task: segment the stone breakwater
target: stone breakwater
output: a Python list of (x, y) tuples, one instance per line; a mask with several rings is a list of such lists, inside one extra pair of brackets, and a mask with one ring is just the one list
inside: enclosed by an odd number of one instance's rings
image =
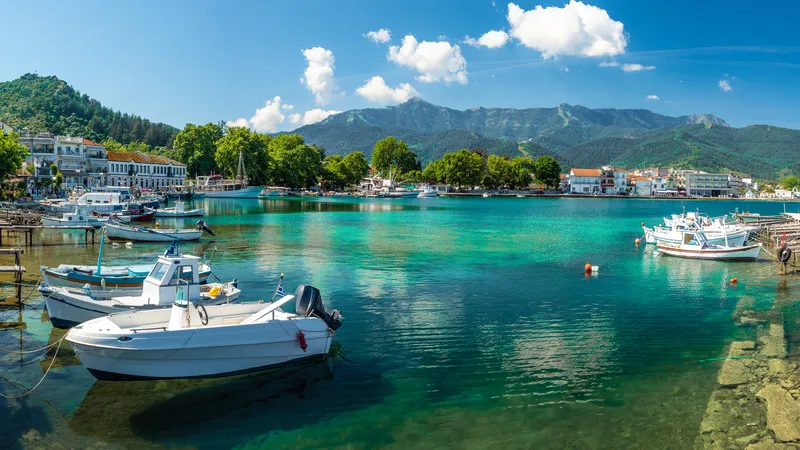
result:
[(797, 363), (787, 359), (787, 344), (783, 315), (777, 305), (767, 312), (759, 313), (752, 310), (753, 298), (743, 298), (733, 315), (737, 325), (752, 328), (754, 340), (732, 342), (717, 377), (717, 388), (712, 394), (700, 426), (699, 434), (695, 444), (695, 449), (745, 449), (749, 450), (800, 449), (800, 376)]

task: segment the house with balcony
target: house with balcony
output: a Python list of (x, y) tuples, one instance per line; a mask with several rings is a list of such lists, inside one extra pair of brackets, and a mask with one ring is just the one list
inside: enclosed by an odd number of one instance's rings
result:
[[(594, 169), (572, 168), (569, 175), (569, 193), (574, 194), (597, 194), (601, 193), (601, 169)], [(612, 178), (612, 187), (613, 185), (613, 176)]]
[(83, 137), (85, 169), (88, 179), (88, 186), (94, 188), (108, 185), (107, 179), (108, 171), (108, 162), (106, 149), (104, 145), (97, 143)]
[(162, 156), (137, 152), (119, 152), (107, 151), (108, 174), (107, 178), (109, 186), (135, 186), (140, 188), (155, 189), (184, 184), (186, 173), (186, 165)]
[(56, 164), (63, 177), (62, 187), (67, 188), (74, 188), (78, 186), (88, 187), (88, 176), (85, 170), (83, 137), (61, 136), (55, 136), (56, 158)]
[(614, 193), (619, 194), (623, 194), (628, 192), (627, 171), (619, 168), (615, 168), (613, 173), (614, 181)]
[(729, 174), (710, 173), (700, 172), (698, 173), (689, 173), (685, 174), (685, 181), (686, 195), (693, 196), (725, 197), (729, 196), (732, 192), (729, 182)]

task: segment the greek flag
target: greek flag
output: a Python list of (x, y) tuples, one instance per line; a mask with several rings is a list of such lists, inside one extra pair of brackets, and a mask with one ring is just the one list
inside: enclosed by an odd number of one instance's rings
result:
[(282, 283), (283, 278), (284, 274), (282, 272), (276, 289), (274, 294), (273, 295), (272, 300), (274, 301), (275, 297), (280, 298), (286, 296), (286, 294), (283, 288)]

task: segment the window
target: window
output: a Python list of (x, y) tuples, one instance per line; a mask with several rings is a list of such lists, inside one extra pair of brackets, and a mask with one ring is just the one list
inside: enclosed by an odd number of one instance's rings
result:
[(166, 273), (170, 265), (160, 262), (156, 264), (156, 265), (148, 276), (148, 280), (149, 279), (159, 284)]

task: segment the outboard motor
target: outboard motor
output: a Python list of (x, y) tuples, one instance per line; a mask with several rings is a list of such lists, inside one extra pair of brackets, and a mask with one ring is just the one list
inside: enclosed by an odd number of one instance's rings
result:
[(340, 319), (341, 313), (337, 310), (329, 311), (325, 309), (320, 292), (317, 288), (307, 285), (299, 285), (295, 292), (296, 304), (296, 311), (297, 315), (305, 317), (314, 316), (324, 321), (330, 329), (336, 331), (342, 324)]
[(201, 219), (196, 222), (195, 227), (197, 230), (201, 230), (206, 232), (215, 237), (215, 233), (207, 226), (206, 222), (202, 219)]

